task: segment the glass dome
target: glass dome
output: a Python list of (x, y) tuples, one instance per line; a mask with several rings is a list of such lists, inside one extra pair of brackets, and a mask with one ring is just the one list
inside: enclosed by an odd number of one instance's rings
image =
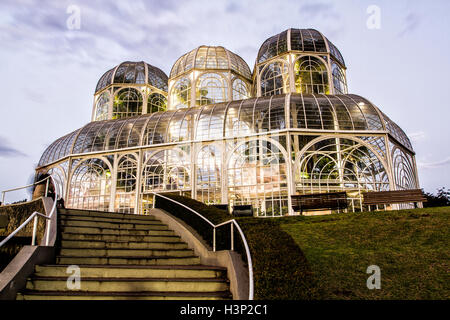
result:
[(328, 53), (345, 68), (345, 62), (340, 52), (332, 42), (330, 41), (318, 31), (313, 29), (293, 29), (291, 28), (269, 38), (263, 43), (258, 53), (256, 63), (258, 64), (283, 53), (290, 51), (296, 51), (320, 53)]
[(98, 92), (112, 84), (146, 84), (167, 92), (168, 90), (168, 76), (160, 69), (142, 61), (140, 62), (133, 62), (127, 61), (109, 70), (104, 74), (102, 76), (98, 82), (96, 88), (96, 92)]
[[(406, 148), (413, 152), (412, 145), (403, 130), (371, 103), (362, 97), (355, 95), (289, 94), (286, 100), (286, 95), (281, 95), (248, 99), (162, 112), (158, 112), (117, 120), (108, 120), (92, 122), (77, 130), (57, 140), (47, 148), (40, 159), (39, 166), (43, 166), (71, 155), (143, 146), (192, 140), (200, 140), (221, 139), (233, 137), (243, 137), (253, 134), (288, 129), (300, 129), (318, 133), (343, 130), (354, 131), (374, 131), (387, 132)], [(289, 122), (285, 122), (287, 109)], [(192, 121), (196, 122), (191, 126)]]
[(173, 66), (170, 74), (170, 78), (176, 77), (192, 69), (198, 69), (202, 70), (209, 69), (216, 69), (231, 70), (240, 75), (250, 80), (252, 78), (250, 69), (246, 62), (239, 56), (221, 46), (213, 47), (215, 46), (201, 46), (180, 57)]

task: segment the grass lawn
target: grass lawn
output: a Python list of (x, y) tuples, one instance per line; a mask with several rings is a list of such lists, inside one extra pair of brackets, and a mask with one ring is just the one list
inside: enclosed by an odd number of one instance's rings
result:
[[(450, 250), (450, 207), (380, 212), (337, 214), (323, 216), (291, 217), (278, 219), (281, 229), (288, 233), (302, 250), (312, 271), (315, 285), (321, 299), (450, 299), (450, 265), (449, 260)], [(366, 285), (367, 278), (371, 275), (365, 272), (369, 265), (378, 265), (381, 270), (381, 289), (369, 290)]]

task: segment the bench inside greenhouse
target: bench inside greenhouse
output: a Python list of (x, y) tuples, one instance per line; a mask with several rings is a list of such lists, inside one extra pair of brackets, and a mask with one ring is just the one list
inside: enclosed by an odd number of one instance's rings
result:
[(232, 214), (235, 216), (253, 216), (253, 209), (252, 205), (235, 205), (234, 207), (233, 205), (233, 210)]
[(416, 207), (418, 202), (426, 202), (427, 200), (423, 193), (421, 189), (413, 189), (409, 190), (392, 191), (372, 192), (367, 192), (363, 194), (364, 198), (364, 204), (369, 206), (374, 205), (390, 204), (405, 203), (414, 203)]
[(292, 207), (295, 212), (301, 212), (301, 213), (305, 210), (316, 210), (327, 209), (331, 210), (344, 209), (348, 207), (347, 196), (346, 192), (336, 192), (332, 193), (322, 193), (302, 195), (295, 195), (291, 196), (292, 203)]

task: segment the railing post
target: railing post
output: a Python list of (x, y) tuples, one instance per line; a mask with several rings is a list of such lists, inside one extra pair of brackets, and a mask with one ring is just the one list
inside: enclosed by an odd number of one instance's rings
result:
[(49, 240), (51, 225), (51, 221), (52, 220), (48, 219), (46, 224), (47, 232), (46, 236), (45, 245), (48, 246), (49, 244)]
[(216, 229), (214, 226), (213, 231), (213, 252), (216, 252)]
[(5, 191), (2, 191), (2, 205), (5, 205), (4, 201), (5, 197)]
[(234, 251), (234, 222), (232, 222), (231, 225), (231, 250)]
[(153, 202), (152, 206), (153, 204), (153, 210), (155, 208), (156, 200), (156, 194), (153, 194)]
[(49, 196), (48, 195), (49, 181), (48, 177), (46, 183), (45, 197)]
[(33, 226), (32, 241), (31, 245), (34, 246), (36, 242), (37, 223), (38, 217), (39, 216), (35, 215), (34, 220)]

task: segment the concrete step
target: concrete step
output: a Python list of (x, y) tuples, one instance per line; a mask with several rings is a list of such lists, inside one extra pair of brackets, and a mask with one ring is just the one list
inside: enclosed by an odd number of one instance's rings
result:
[(176, 257), (186, 257), (193, 256), (194, 252), (190, 249), (103, 249), (81, 248), (62, 248), (60, 251), (60, 256), (85, 257), (97, 257), (101, 258), (106, 257), (140, 257), (144, 258), (153, 256), (157, 256), (161, 257), (165, 256)]
[[(229, 289), (228, 283), (225, 279), (207, 278), (175, 278), (171, 279), (161, 278), (105, 278), (94, 278), (82, 277), (80, 282), (81, 287), (78, 291), (82, 291), (87, 292), (91, 291), (100, 292), (119, 292), (117, 293), (134, 291), (171, 292), (210, 292), (225, 291)], [(67, 286), (68, 277), (40, 277), (34, 276), (28, 279), (26, 286), (26, 290), (41, 291), (70, 291)]]
[(176, 242), (174, 241), (170, 242), (160, 241), (143, 242), (137, 241), (114, 241), (78, 240), (61, 240), (61, 248), (67, 249), (72, 248), (78, 248), (101, 249), (187, 249), (188, 245), (185, 243), (180, 241)]
[(82, 215), (59, 214), (59, 220), (68, 221), (88, 221), (103, 222), (120, 223), (143, 224), (161, 224), (163, 223), (159, 220), (155, 219), (150, 219), (146, 220), (142, 219), (138, 219), (128, 218), (130, 217), (125, 218), (113, 217), (114, 218), (108, 217), (94, 217)]
[[(227, 272), (226, 268), (222, 268), (213, 266), (195, 265), (188, 266), (190, 265), (179, 266), (175, 265), (165, 266), (119, 266), (97, 265), (79, 265), (81, 277), (96, 278), (106, 277), (109, 278), (191, 278), (226, 278)], [(46, 265), (40, 266), (36, 266), (34, 275), (40, 277), (68, 277), (67, 269), (70, 265)]]
[[(178, 242), (182, 239), (171, 231), (152, 231), (152, 234), (156, 235), (124, 235), (104, 234), (86, 234), (63, 232), (60, 239), (64, 240), (87, 241), (99, 241), (114, 242), (118, 241), (141, 242)], [(163, 233), (163, 235), (157, 235), (159, 233)]]
[(136, 292), (126, 292), (116, 293), (100, 292), (60, 291), (33, 291), (25, 290), (25, 293), (19, 293), (16, 300), (227, 300), (232, 299), (229, 291), (215, 292)]
[(126, 229), (110, 228), (91, 227), (83, 226), (60, 226), (61, 233), (70, 233), (87, 234), (106, 235), (104, 234), (114, 235), (147, 236), (155, 236), (174, 235), (174, 231), (168, 230), (166, 226), (165, 229), (151, 228), (147, 230)]
[(102, 228), (119, 229), (123, 229), (146, 230), (166, 230), (168, 229), (167, 225), (161, 224), (163, 223), (144, 224), (125, 223), (119, 222), (101, 222), (93, 220), (89, 221), (66, 219), (59, 221), (60, 226), (65, 226), (88, 227)]
[(73, 215), (80, 216), (96, 217), (113, 218), (118, 218), (122, 219), (123, 218), (128, 219), (147, 220), (145, 221), (151, 220), (155, 220), (155, 217), (151, 215), (139, 215), (124, 213), (106, 212), (91, 210), (69, 209), (58, 209), (58, 213), (61, 214)]
[(169, 256), (160, 256), (138, 257), (128, 257), (124, 256), (114, 257), (103, 257), (69, 256), (56, 256), (56, 264), (85, 265), (159, 265), (200, 265), (200, 258), (196, 256), (173, 257)]

